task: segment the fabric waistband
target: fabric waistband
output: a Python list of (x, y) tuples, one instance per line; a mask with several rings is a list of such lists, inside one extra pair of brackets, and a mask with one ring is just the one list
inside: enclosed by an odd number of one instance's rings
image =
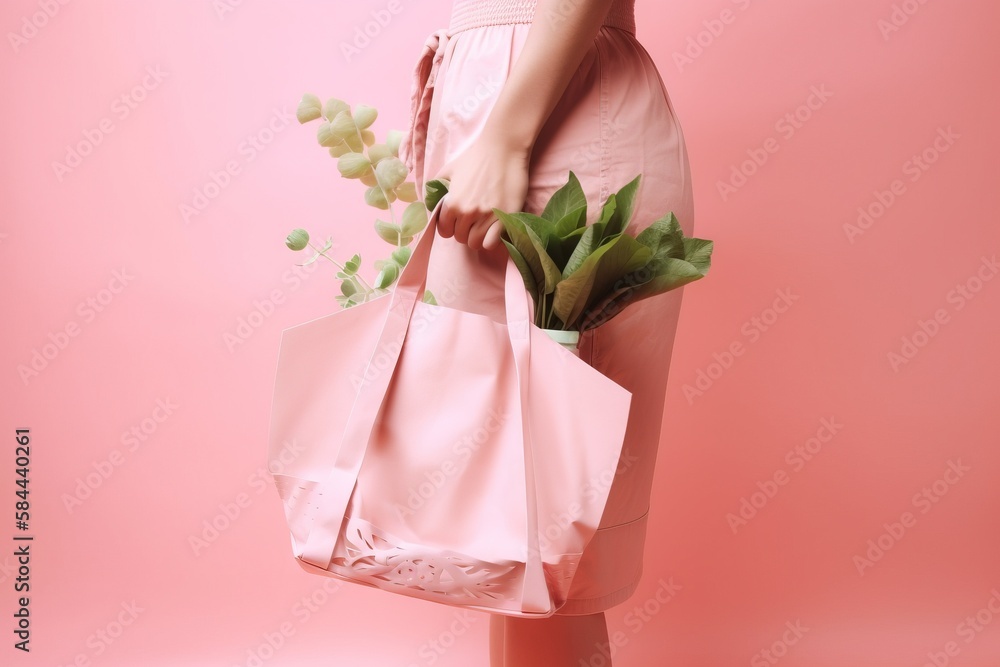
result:
[[(537, 0), (454, 0), (448, 31), (451, 35), (461, 31), (491, 25), (501, 25), (525, 23), (533, 23)], [(635, 36), (636, 30), (634, 11), (634, 0), (614, 0), (602, 25), (624, 30)], [(558, 4), (551, 19), (557, 22), (561, 19)], [(570, 4), (573, 0), (563, 0)]]

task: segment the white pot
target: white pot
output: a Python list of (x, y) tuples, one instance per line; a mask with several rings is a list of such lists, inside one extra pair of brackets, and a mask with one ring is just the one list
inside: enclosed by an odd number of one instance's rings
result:
[(548, 336), (574, 354), (579, 356), (579, 350), (578, 346), (579, 338), (579, 331), (573, 330), (542, 329)]

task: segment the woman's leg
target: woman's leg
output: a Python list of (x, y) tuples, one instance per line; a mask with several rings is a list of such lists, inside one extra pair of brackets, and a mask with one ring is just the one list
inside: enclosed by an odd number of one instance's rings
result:
[(500, 614), (490, 614), (489, 642), (490, 667), (504, 667), (504, 616)]
[[(608, 633), (604, 611), (594, 614), (578, 616), (555, 615), (541, 619), (506, 617), (496, 620), (503, 624), (502, 637), (502, 663), (491, 663), (491, 667), (579, 667), (591, 664), (591, 659), (598, 654), (598, 646), (608, 643)], [(491, 660), (495, 654), (492, 649), (493, 628), (491, 624)], [(611, 667), (611, 663), (605, 660), (602, 665)]]

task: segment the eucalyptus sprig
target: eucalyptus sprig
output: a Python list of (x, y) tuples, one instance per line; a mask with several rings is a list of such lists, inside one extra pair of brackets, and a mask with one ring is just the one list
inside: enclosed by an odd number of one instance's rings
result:
[[(338, 268), (336, 276), (341, 280), (341, 294), (336, 296), (337, 302), (346, 308), (385, 294), (396, 280), (411, 255), (410, 241), (428, 225), (428, 210), (423, 202), (418, 201), (415, 183), (406, 180), (410, 172), (398, 156), (402, 133), (392, 130), (387, 133), (385, 142), (376, 144), (376, 136), (370, 128), (377, 118), (377, 108), (359, 104), (352, 110), (348, 103), (331, 97), (324, 105), (316, 95), (305, 94), (297, 107), (296, 116), (301, 125), (322, 118), (317, 130), (317, 142), (328, 149), (330, 155), (338, 160), (338, 170), (344, 178), (360, 180), (366, 187), (364, 198), (368, 205), (389, 212), (390, 221), (376, 220), (374, 226), (378, 236), (395, 247), (388, 257), (374, 262), (378, 274), (370, 286), (360, 275), (361, 255), (355, 254), (341, 265), (326, 253), (332, 246), (332, 237), (320, 248), (311, 245), (307, 230), (297, 228), (286, 239), (286, 246), (297, 252), (311, 246), (315, 253), (303, 266), (324, 256)], [(408, 203), (397, 220), (392, 204), (397, 201)], [(425, 290), (422, 301), (436, 303), (432, 294)]]
[[(586, 197), (575, 174), (570, 170), (567, 183), (554, 193), (539, 216), (525, 212), (510, 213), (493, 209), (504, 230), (501, 239), (508, 250), (534, 303), (534, 323), (541, 328), (584, 331), (607, 322), (629, 304), (676, 288), (704, 277), (709, 272), (713, 242), (705, 239), (685, 238), (675, 215), (670, 212), (645, 227), (634, 237), (625, 231), (630, 223), (641, 174), (607, 198), (595, 222), (588, 225)], [(447, 180), (439, 179), (426, 183), (425, 206), (430, 209), (446, 193), (449, 185)]]

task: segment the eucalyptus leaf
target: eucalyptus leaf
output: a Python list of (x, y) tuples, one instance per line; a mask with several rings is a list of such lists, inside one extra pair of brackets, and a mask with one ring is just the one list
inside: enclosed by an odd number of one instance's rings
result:
[(373, 286), (376, 288), (387, 288), (398, 278), (399, 272), (399, 266), (393, 262), (387, 262), (381, 269), (377, 275)]
[(356, 292), (357, 292), (357, 288), (353, 281), (349, 280), (344, 280), (341, 284), (341, 291), (344, 296), (350, 296)]
[(425, 290), (422, 299), (423, 302), (434, 305), (438, 305), (436, 300), (432, 293), (428, 290)]
[(398, 225), (380, 220), (376, 220), (375, 229), (380, 238), (394, 245), (399, 244), (400, 232), (400, 227)]
[(402, 214), (401, 232), (404, 236), (408, 236), (412, 237), (420, 232), (426, 227), (428, 220), (428, 213), (424, 204), (420, 202), (411, 202), (404, 210)]
[(352, 258), (344, 263), (344, 268), (343, 272), (349, 276), (355, 275), (358, 271), (360, 267), (360, 262), (361, 260), (359, 255), (355, 254)]
[(406, 246), (402, 246), (393, 251), (391, 255), (392, 260), (401, 267), (405, 266), (412, 253), (412, 249)]

